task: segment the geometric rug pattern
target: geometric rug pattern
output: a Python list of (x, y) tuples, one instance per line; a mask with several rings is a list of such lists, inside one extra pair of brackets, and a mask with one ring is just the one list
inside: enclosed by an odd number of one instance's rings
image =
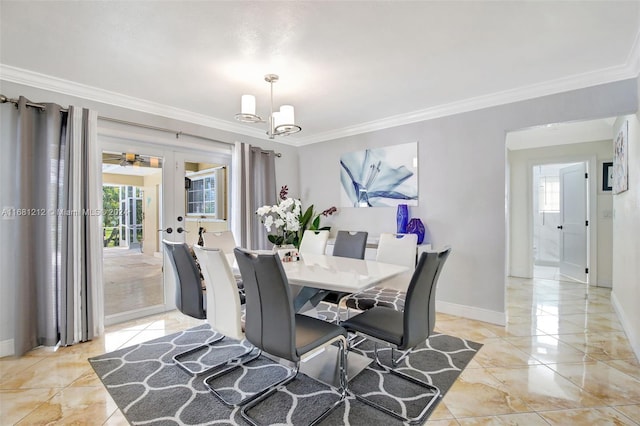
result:
[[(240, 408), (226, 406), (208, 390), (203, 381), (213, 372), (194, 377), (173, 363), (172, 357), (218, 336), (207, 323), (190, 329), (89, 359), (93, 368), (129, 422), (135, 425), (178, 425), (247, 424), (240, 414)], [(455, 337), (440, 334), (432, 336), (405, 359), (400, 366), (399, 370), (439, 387), (443, 396), (482, 345)], [(277, 393), (252, 409), (249, 414), (264, 424), (306, 424), (339, 398), (339, 394), (325, 384), (299, 372), (298, 377)], [(430, 395), (423, 389), (384, 372), (373, 362), (354, 378), (350, 378), (349, 389), (365, 395), (379, 403), (412, 416), (419, 413)], [(240, 398), (287, 374), (287, 369), (266, 357), (263, 356), (214, 381), (216, 389), (224, 388), (225, 397)], [(402, 424), (397, 420), (348, 396), (347, 401), (323, 420), (322, 425), (353, 425)], [(193, 354), (188, 366), (196, 370), (239, 354), (250, 346), (246, 341), (240, 342), (226, 337), (212, 347)], [(373, 359), (373, 342), (366, 341), (353, 350)], [(381, 358), (384, 364), (389, 365), (390, 349), (383, 349)]]
[(373, 287), (348, 296), (345, 302), (347, 308), (363, 311), (370, 309), (376, 306), (388, 307), (400, 311), (404, 310), (404, 306), (406, 297), (406, 292), (392, 288), (377, 287)]

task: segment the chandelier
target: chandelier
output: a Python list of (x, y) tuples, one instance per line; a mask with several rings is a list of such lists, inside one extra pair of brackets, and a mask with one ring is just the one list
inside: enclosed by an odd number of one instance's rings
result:
[(290, 105), (282, 105), (279, 111), (274, 112), (273, 103), (273, 84), (279, 80), (279, 76), (275, 74), (267, 74), (264, 78), (270, 85), (270, 112), (269, 119), (265, 120), (256, 114), (256, 103), (255, 96), (251, 95), (242, 95), (241, 102), (241, 112), (234, 116), (238, 121), (250, 123), (268, 123), (267, 134), (271, 140), (276, 136), (286, 136), (301, 131), (301, 127), (295, 124), (294, 113), (294, 107)]

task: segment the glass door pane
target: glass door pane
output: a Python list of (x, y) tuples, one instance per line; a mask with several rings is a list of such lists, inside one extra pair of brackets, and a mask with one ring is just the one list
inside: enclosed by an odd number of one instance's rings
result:
[(161, 241), (159, 216), (163, 173), (161, 158), (138, 154), (115, 152), (103, 152), (103, 234), (104, 238), (103, 261), (105, 324), (113, 323), (166, 310)]
[[(208, 232), (219, 232), (229, 230), (230, 226), (228, 218), (229, 198), (228, 175), (230, 156), (214, 156), (178, 154), (177, 158), (184, 167), (185, 189), (184, 197), (185, 223), (186, 234), (185, 241), (190, 244), (197, 243), (202, 234)], [(179, 198), (176, 204), (180, 204)]]

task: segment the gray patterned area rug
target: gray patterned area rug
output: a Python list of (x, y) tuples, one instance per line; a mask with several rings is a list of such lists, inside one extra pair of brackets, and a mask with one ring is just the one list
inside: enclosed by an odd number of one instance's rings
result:
[[(204, 383), (209, 374), (193, 377), (174, 364), (173, 355), (188, 350), (216, 336), (208, 324), (92, 358), (88, 360), (131, 425), (200, 425), (223, 424), (246, 425), (239, 408), (231, 408), (225, 405), (208, 390)], [(443, 396), (482, 345), (455, 337), (435, 334), (402, 362), (400, 370), (438, 386)], [(264, 424), (306, 424), (338, 398), (338, 394), (328, 386), (300, 373), (296, 379), (264, 402), (251, 409), (250, 414)], [(365, 393), (383, 405), (406, 412), (409, 416), (419, 413), (430, 395), (422, 388), (414, 387), (392, 375), (382, 373), (374, 363), (348, 382), (350, 389), (358, 393)], [(214, 386), (230, 399), (243, 397), (287, 374), (287, 370), (279, 364), (265, 357), (260, 358), (214, 381)], [(322, 421), (323, 425), (401, 424), (401, 422), (350, 397), (343, 405)], [(204, 365), (227, 359), (243, 351), (247, 343), (225, 338), (212, 349), (195, 354), (190, 367), (196, 370)], [(366, 341), (354, 350), (373, 359), (373, 343)], [(389, 357), (390, 349), (383, 353)]]

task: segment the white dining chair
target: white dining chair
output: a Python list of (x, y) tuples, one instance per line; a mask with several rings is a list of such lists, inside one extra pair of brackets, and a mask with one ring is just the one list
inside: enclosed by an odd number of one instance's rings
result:
[(417, 234), (404, 234), (382, 233), (379, 240), (376, 258), (376, 261), (404, 266), (414, 269), (416, 262), (417, 238)]
[(304, 231), (299, 251), (300, 255), (309, 254), (325, 254), (326, 247), (329, 236), (329, 231), (325, 230), (320, 231), (308, 230)]
[(241, 321), (242, 312), (241, 305), (241, 298), (233, 274), (223, 251), (215, 248), (201, 247), (194, 244), (193, 249), (199, 262), (207, 288), (206, 295), (207, 319), (213, 329), (222, 334), (237, 340), (245, 339)]
[(377, 306), (384, 306), (399, 310), (403, 310), (406, 297), (406, 291), (415, 267), (417, 248), (417, 234), (401, 234), (383, 233), (380, 237), (377, 252), (376, 261), (380, 262), (405, 266), (410, 269), (408, 271), (386, 280), (374, 287), (346, 297), (343, 302), (347, 308), (347, 317), (350, 309), (367, 310)]
[[(206, 297), (207, 312), (206, 316), (211, 328), (218, 333), (239, 341), (245, 341), (243, 318), (242, 296), (238, 291), (236, 281), (223, 251), (216, 248), (210, 248), (194, 245), (193, 249), (199, 262), (207, 286)], [(234, 348), (229, 354), (228, 358), (223, 360), (216, 365), (218, 372), (206, 378), (204, 382), (206, 387), (224, 403), (229, 406), (249, 400), (248, 395), (239, 401), (233, 401), (228, 398), (225, 393), (216, 388), (214, 381), (241, 365), (255, 360), (259, 355), (259, 351), (254, 350), (253, 346), (245, 342), (243, 345), (229, 346), (229, 348)]]
[(224, 231), (220, 232), (205, 232), (203, 235), (204, 246), (208, 248), (215, 248), (219, 249), (225, 253), (223, 254), (233, 254), (233, 250), (237, 245), (233, 233), (230, 231)]

